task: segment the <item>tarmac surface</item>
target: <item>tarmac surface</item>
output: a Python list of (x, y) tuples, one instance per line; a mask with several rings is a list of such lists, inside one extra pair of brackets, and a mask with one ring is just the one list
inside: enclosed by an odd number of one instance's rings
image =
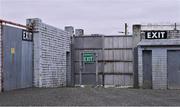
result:
[(30, 88), (28, 89), (21, 89), (19, 90), (11, 91), (0, 93), (0, 105), (3, 106), (13, 106), (11, 105), (18, 106), (49, 106), (129, 106), (180, 106), (180, 90), (156, 90), (130, 89), (108, 88)]

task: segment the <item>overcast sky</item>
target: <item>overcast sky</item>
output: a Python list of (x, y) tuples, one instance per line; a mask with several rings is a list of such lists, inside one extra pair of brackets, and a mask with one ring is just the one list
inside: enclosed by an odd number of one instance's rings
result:
[[(67, 25), (71, 25), (77, 28), (81, 28), (85, 29), (86, 34), (96, 33), (105, 34), (118, 34), (118, 32), (124, 30), (124, 23), (128, 23), (130, 25), (138, 23), (171, 23), (180, 22), (180, 0), (0, 0), (0, 18), (8, 20), (17, 22), (25, 25), (25, 18), (33, 18), (37, 17), (42, 19), (46, 23), (57, 27), (63, 29)], [(131, 31), (131, 28), (128, 30)]]

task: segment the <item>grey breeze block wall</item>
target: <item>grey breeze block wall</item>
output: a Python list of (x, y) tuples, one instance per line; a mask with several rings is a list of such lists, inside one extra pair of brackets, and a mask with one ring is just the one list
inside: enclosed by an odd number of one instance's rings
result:
[(69, 52), (70, 52), (70, 35), (69, 33), (65, 31), (52, 26), (46, 24), (41, 21), (41, 19), (35, 18), (33, 19), (27, 19), (27, 26), (33, 26), (34, 28), (34, 34), (33, 32), (34, 40), (34, 85), (36, 87), (53, 87), (66, 86), (66, 70), (67, 72), (66, 63), (66, 53)]
[[(142, 51), (145, 50), (152, 50), (152, 88), (155, 89), (167, 89), (167, 51), (169, 50), (173, 50), (178, 48), (176, 46), (166, 47), (165, 46), (153, 47), (150, 45), (146, 46), (138, 46), (138, 65), (137, 63), (138, 69), (138, 83), (141, 88), (143, 85), (143, 74)], [(175, 30), (173, 25), (165, 26), (147, 25), (140, 25), (140, 27), (136, 25), (132, 27), (139, 29), (138, 31), (134, 30), (134, 34), (137, 33), (138, 33), (138, 37), (134, 37), (137, 38), (139, 38), (139, 41), (134, 41), (134, 43), (141, 43), (140, 42), (140, 41), (144, 41), (144, 42), (143, 43), (155, 45), (154, 44), (153, 42), (157, 40), (146, 40), (145, 42), (144, 35), (145, 34), (141, 34), (141, 32), (149, 30), (166, 30), (168, 33), (168, 40), (165, 42), (159, 40), (158, 44), (172, 43), (171, 42), (172, 39), (177, 40), (180, 38), (180, 32), (179, 30)], [(180, 26), (177, 26), (178, 29), (179, 29)], [(136, 36), (135, 34), (134, 36)], [(168, 41), (169, 39), (169, 43)]]
[(155, 89), (166, 89), (167, 87), (167, 49), (165, 48), (153, 48), (155, 49), (148, 47), (150, 48), (138, 48), (138, 63), (139, 73), (138, 71), (139, 79), (139, 86), (142, 87), (143, 85), (143, 71), (142, 50), (152, 50), (152, 88)]
[(142, 58), (143, 60), (142, 55), (142, 50), (152, 50), (152, 88), (155, 89), (167, 89), (168, 87), (168, 80), (167, 76), (168, 78), (167, 68), (168, 64), (167, 66), (167, 55), (168, 50), (180, 50), (179, 46), (165, 46), (161, 47), (139, 47), (138, 50), (138, 66), (139, 70), (138, 68), (139, 82), (139, 86), (142, 87), (143, 85), (143, 67)]

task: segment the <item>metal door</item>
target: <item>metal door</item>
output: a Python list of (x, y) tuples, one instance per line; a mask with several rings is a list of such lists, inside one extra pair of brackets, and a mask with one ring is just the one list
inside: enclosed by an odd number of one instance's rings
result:
[(180, 89), (180, 49), (178, 52), (178, 50), (176, 51), (168, 51), (168, 64), (167, 62), (168, 66), (168, 88), (171, 89)]
[(143, 88), (150, 89), (152, 88), (152, 51), (150, 50), (144, 50), (143, 53)]
[(82, 60), (81, 58), (82, 64), (80, 65), (82, 69), (81, 69), (79, 77), (80, 83), (82, 85), (91, 85), (95, 86), (97, 83), (97, 64), (96, 53), (91, 53), (93, 54), (93, 58), (94, 60), (93, 61), (89, 63), (84, 61), (83, 56), (84, 53), (81, 53), (81, 56)]
[(95, 63), (91, 64), (86, 64), (85, 62), (84, 67), (84, 69), (82, 73), (82, 85), (96, 85), (96, 67)]
[(32, 47), (33, 49), (32, 44), (32, 42), (30, 41), (22, 41), (22, 59), (21, 74), (21, 87), (19, 88), (23, 88), (32, 87), (32, 79), (33, 81), (32, 72), (32, 65), (33, 67), (32, 62)]
[(3, 33), (2, 37), (3, 41), (3, 79), (3, 90), (10, 90), (22, 88), (31, 87), (32, 85), (32, 41), (23, 41), (22, 37), (23, 35), (23, 31), (22, 29), (8, 26), (3, 25)]

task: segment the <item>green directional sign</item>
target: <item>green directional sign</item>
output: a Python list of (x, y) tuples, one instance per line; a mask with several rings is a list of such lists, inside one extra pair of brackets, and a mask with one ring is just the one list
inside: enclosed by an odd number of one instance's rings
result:
[(93, 63), (94, 61), (94, 53), (83, 53), (83, 61), (86, 63)]

